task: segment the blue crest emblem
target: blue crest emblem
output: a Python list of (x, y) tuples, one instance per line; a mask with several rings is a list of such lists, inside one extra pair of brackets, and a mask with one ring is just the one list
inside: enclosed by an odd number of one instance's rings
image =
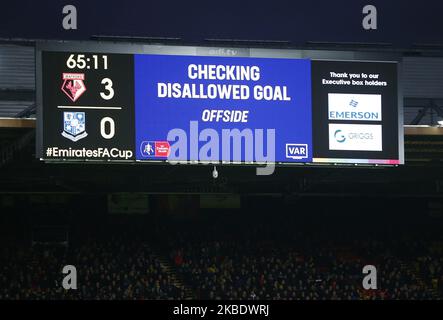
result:
[(153, 141), (143, 141), (140, 146), (140, 151), (142, 156), (144, 157), (148, 157), (155, 156), (155, 142)]
[(87, 136), (86, 129), (85, 120), (85, 112), (64, 112), (63, 117), (63, 123), (64, 127), (62, 134), (62, 136), (75, 142)]

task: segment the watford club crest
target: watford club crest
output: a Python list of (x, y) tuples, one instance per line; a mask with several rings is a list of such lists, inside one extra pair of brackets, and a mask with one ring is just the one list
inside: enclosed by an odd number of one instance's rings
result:
[(84, 83), (85, 78), (84, 74), (76, 73), (63, 73), (63, 84), (61, 90), (74, 102), (86, 91), (86, 87)]

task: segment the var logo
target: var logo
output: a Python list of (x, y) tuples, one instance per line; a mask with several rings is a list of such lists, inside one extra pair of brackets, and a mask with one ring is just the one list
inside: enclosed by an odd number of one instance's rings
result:
[(308, 145), (306, 144), (286, 144), (286, 157), (290, 159), (298, 160), (303, 159), (307, 159), (308, 157)]

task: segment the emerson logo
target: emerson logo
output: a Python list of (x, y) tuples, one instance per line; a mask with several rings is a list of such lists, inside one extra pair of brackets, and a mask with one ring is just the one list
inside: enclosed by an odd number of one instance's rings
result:
[(329, 120), (361, 121), (382, 121), (381, 95), (371, 94), (346, 94), (330, 93), (328, 96), (328, 116)]
[(308, 145), (306, 144), (286, 144), (286, 157), (289, 159), (299, 160), (303, 159), (307, 159), (309, 155), (308, 152)]
[(352, 99), (349, 104), (350, 106), (356, 108), (358, 106), (359, 102), (353, 99)]

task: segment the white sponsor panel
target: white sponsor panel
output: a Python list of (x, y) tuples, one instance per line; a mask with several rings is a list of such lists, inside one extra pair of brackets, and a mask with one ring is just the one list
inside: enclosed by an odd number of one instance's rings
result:
[(352, 94), (330, 93), (328, 95), (328, 116), (329, 120), (359, 121), (382, 121), (382, 104), (381, 95), (375, 94)]
[(382, 151), (382, 125), (369, 125), (347, 124), (329, 124), (329, 149), (332, 150), (357, 151)]

